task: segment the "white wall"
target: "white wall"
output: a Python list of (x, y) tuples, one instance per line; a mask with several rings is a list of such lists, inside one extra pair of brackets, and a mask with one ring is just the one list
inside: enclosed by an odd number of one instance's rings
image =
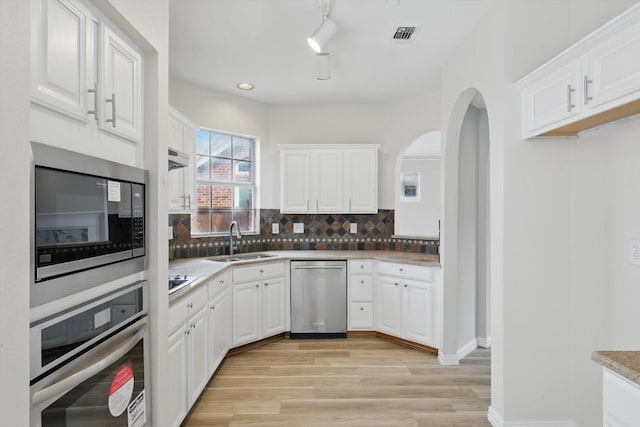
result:
[[(475, 31), (444, 68), (442, 92), (444, 123), (459, 120), (459, 97), (470, 87), (476, 87), (485, 99), (489, 119), (491, 184), (491, 258), (493, 350), (492, 355), (492, 407), (497, 420), (503, 418), (505, 423), (545, 421), (563, 423), (573, 420), (583, 426), (599, 426), (601, 417), (598, 367), (588, 360), (591, 350), (614, 344), (607, 334), (623, 335), (631, 343), (630, 333), (620, 326), (625, 321), (638, 319), (629, 309), (618, 319), (608, 301), (615, 304), (636, 295), (625, 282), (631, 278), (614, 265), (610, 274), (606, 255), (615, 249), (604, 234), (618, 229), (620, 243), (633, 233), (629, 222), (606, 226), (608, 206), (606, 192), (617, 191), (607, 184), (607, 175), (613, 173), (617, 184), (629, 180), (630, 167), (614, 173), (600, 157), (607, 154), (588, 144), (596, 133), (573, 140), (524, 141), (520, 139), (520, 99), (513, 82), (635, 2), (625, 1), (539, 1), (499, 1), (495, 12)], [(447, 267), (455, 253), (445, 232), (443, 250), (445, 293), (455, 293), (447, 289)], [(613, 127), (599, 133), (599, 145), (615, 143), (619, 137)], [(614, 162), (620, 162), (632, 152), (623, 149), (612, 154)], [(445, 195), (445, 218), (457, 208)], [(581, 159), (594, 165), (595, 175), (589, 175)], [(620, 201), (611, 212), (626, 212), (627, 207)], [(445, 172), (445, 186), (457, 183)], [(588, 199), (592, 183), (596, 201)], [(597, 178), (599, 172), (605, 173), (604, 183)], [(599, 244), (588, 244), (592, 234)], [(455, 128), (447, 128), (448, 133), (456, 133)], [(455, 323), (455, 319), (445, 318), (445, 322)], [(603, 282), (614, 283), (603, 289)], [(450, 144), (451, 134), (444, 138)]]
[(4, 241), (0, 248), (0, 377), (2, 381), (2, 390), (0, 394), (0, 411), (3, 426), (25, 426), (29, 424), (29, 338), (29, 258), (30, 244), (26, 236), (30, 235), (29, 203), (30, 151), (29, 145), (30, 33), (29, 2), (6, 0), (0, 0), (0, 193), (5, 203), (0, 215), (0, 231)]
[[(407, 172), (416, 172), (420, 173), (419, 192), (419, 200), (403, 200), (399, 195), (396, 199), (394, 216), (395, 220), (395, 226), (394, 231), (396, 235), (405, 236), (438, 237), (438, 221), (440, 217), (440, 177), (441, 171), (439, 158), (426, 158), (422, 159), (410, 158), (401, 158), (400, 174)], [(396, 175), (396, 193), (400, 193), (400, 175)]]

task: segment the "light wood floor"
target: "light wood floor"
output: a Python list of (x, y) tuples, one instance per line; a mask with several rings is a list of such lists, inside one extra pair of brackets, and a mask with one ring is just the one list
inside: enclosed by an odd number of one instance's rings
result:
[(227, 358), (205, 390), (184, 423), (184, 427), (207, 426), (308, 426), (315, 427), (338, 426), (361, 426), (480, 427), (491, 426), (486, 419), (490, 396), (490, 350), (477, 349), (456, 367), (440, 366), (435, 355), (405, 347), (395, 343), (371, 336), (325, 340), (295, 340), (285, 339)]

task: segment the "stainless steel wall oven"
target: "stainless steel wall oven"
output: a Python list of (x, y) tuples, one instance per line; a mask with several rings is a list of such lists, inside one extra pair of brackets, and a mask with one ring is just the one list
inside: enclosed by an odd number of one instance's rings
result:
[(147, 393), (149, 377), (144, 355), (148, 355), (147, 281), (140, 281), (94, 300), (82, 304), (31, 325), (31, 365), (30, 392), (31, 404), (30, 427), (70, 427), (74, 426), (141, 427), (148, 425), (149, 397)]
[(37, 143), (32, 143), (34, 161), (33, 176), (32, 216), (33, 220), (32, 255), (31, 308), (52, 301), (145, 269), (145, 225), (147, 172), (140, 169)]

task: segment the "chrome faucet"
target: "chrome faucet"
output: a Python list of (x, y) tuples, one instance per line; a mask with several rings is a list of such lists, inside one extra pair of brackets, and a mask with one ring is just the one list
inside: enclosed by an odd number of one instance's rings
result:
[(233, 255), (234, 248), (233, 239), (232, 240), (233, 233), (232, 235), (234, 224), (236, 228), (237, 237), (238, 239), (242, 237), (239, 226), (238, 225), (236, 221), (232, 221), (229, 228), (229, 237), (230, 255)]

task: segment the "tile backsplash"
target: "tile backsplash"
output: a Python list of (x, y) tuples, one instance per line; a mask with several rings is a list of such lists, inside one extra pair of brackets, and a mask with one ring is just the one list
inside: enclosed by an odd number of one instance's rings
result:
[[(245, 235), (237, 241), (240, 253), (273, 250), (390, 250), (421, 253), (438, 254), (439, 240), (424, 239), (398, 238), (392, 237), (394, 228), (394, 210), (379, 210), (377, 214), (281, 214), (277, 209), (262, 209), (260, 213), (260, 235)], [(229, 253), (228, 236), (204, 237), (190, 236), (190, 214), (169, 214), (169, 223), (174, 229), (174, 239), (169, 241), (169, 260), (184, 258), (225, 255)], [(293, 233), (294, 223), (303, 223), (304, 233)], [(272, 234), (272, 226), (275, 222), (279, 224), (279, 234)], [(357, 224), (357, 233), (350, 233), (350, 227), (353, 223)]]

